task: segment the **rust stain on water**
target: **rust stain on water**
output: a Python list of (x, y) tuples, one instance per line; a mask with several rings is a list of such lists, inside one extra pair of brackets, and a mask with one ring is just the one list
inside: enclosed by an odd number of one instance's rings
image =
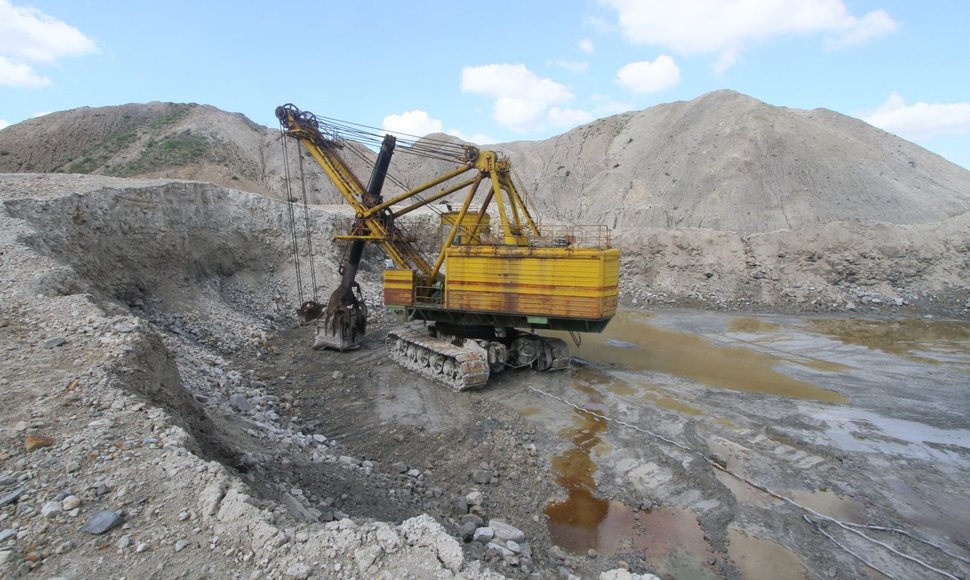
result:
[(810, 576), (804, 564), (798, 556), (783, 546), (774, 542), (756, 537), (732, 525), (728, 531), (729, 544), (728, 553), (744, 580), (761, 580), (806, 579)]
[(710, 571), (705, 568), (707, 559), (712, 553), (696, 518), (688, 509), (664, 508), (650, 511), (636, 510), (620, 502), (596, 496), (595, 474), (598, 468), (592, 457), (602, 444), (601, 434), (607, 429), (607, 421), (576, 410), (574, 417), (574, 426), (563, 433), (574, 445), (553, 458), (552, 466), (557, 482), (567, 493), (565, 500), (548, 504), (544, 511), (548, 518), (548, 530), (554, 544), (575, 554), (584, 554), (591, 548), (607, 556), (622, 551), (642, 553), (660, 572), (678, 577), (711, 577)]
[(963, 367), (970, 366), (970, 323), (957, 321), (904, 320), (815, 319), (807, 326), (814, 332), (832, 337), (842, 342), (905, 357), (916, 362), (935, 364), (953, 363)]
[(771, 322), (756, 318), (741, 317), (732, 319), (728, 324), (728, 330), (750, 334), (773, 333), (781, 330), (781, 325), (775, 322)]
[(649, 318), (635, 311), (624, 311), (612, 320), (604, 333), (584, 335), (583, 344), (573, 349), (573, 355), (597, 364), (617, 366), (632, 371), (654, 371), (678, 376), (710, 386), (745, 392), (754, 392), (834, 403), (847, 402), (842, 394), (794, 378), (773, 369), (778, 365), (792, 361), (782, 357), (773, 356), (745, 348), (720, 346), (701, 336), (660, 328), (650, 323)]

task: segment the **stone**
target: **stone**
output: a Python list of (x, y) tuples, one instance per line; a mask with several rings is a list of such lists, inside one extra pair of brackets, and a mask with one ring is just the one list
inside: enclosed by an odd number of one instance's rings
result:
[(525, 533), (522, 531), (499, 519), (491, 519), (489, 522), (489, 527), (491, 527), (495, 533), (495, 537), (503, 541), (507, 541), (511, 540), (517, 542), (523, 541), (525, 538)]
[(58, 336), (56, 337), (52, 337), (44, 341), (44, 346), (47, 348), (53, 348), (58, 347), (64, 345), (67, 341), (66, 337)]
[(188, 546), (189, 542), (185, 539), (181, 539), (176, 542), (174, 548), (176, 552), (180, 552)]
[(0, 531), (0, 543), (5, 542), (10, 539), (17, 536), (17, 530), (10, 528)]
[(25, 492), (25, 488), (19, 488), (11, 492), (0, 498), (0, 507), (5, 506), (12, 503), (21, 497)]
[(298, 580), (305, 580), (310, 576), (311, 570), (309, 565), (302, 563), (298, 563), (288, 567), (283, 575), (289, 578), (294, 578)]
[(333, 372), (331, 376), (333, 380), (339, 380), (343, 378), (343, 375), (341, 371), (337, 370), (333, 371)]
[(318, 443), (322, 444), (327, 442), (327, 437), (321, 434), (314, 434), (312, 437), (315, 442)]
[(478, 506), (482, 505), (483, 499), (483, 494), (478, 491), (474, 491), (466, 494), (465, 498), (467, 502), (470, 506)]
[(314, 522), (318, 520), (299, 499), (288, 493), (283, 493), (281, 496), (281, 502), (289, 513), (294, 517), (306, 521)]
[(521, 548), (519, 544), (514, 541), (510, 540), (506, 542), (506, 547), (511, 551), (516, 554), (521, 553)]
[(464, 542), (469, 542), (473, 540), (475, 532), (478, 528), (474, 522), (466, 522), (461, 526), (459, 535)]
[(493, 475), (491, 471), (486, 469), (477, 469), (472, 472), (472, 478), (475, 483), (481, 485), (485, 485), (490, 483), (492, 479)]
[(412, 478), (416, 478), (420, 477), (421, 473), (420, 470), (416, 469), (409, 469), (406, 474)]
[(468, 513), (469, 506), (466, 498), (460, 497), (455, 499), (453, 504), (455, 508), (459, 515), (464, 515)]
[(130, 544), (130, 534), (125, 534), (120, 538), (116, 544), (116, 547), (121, 550), (126, 549)]
[(475, 530), (472, 537), (473, 541), (482, 543), (486, 543), (490, 542), (495, 535), (494, 530), (490, 527), (480, 527)]
[(112, 326), (112, 330), (119, 333), (125, 334), (133, 332), (137, 329), (137, 325), (126, 322), (120, 322)]
[(503, 545), (499, 543), (494, 542), (489, 542), (486, 546), (486, 552), (491, 552), (499, 554), (503, 559), (509, 558), (515, 555), (514, 553)]
[(120, 525), (124, 522), (124, 517), (120, 514), (111, 510), (102, 510), (91, 517), (82, 529), (85, 532), (95, 535), (101, 535)]
[(46, 518), (53, 518), (63, 512), (61, 502), (57, 501), (50, 501), (45, 503), (41, 509), (41, 515)]
[(229, 398), (229, 403), (232, 408), (240, 412), (247, 412), (252, 410), (252, 407), (244, 394), (240, 393), (233, 393)]
[(470, 522), (474, 523), (476, 527), (484, 527), (485, 523), (483, 519), (477, 515), (473, 514), (465, 514), (459, 518), (460, 522), (463, 524)]
[(54, 439), (48, 436), (29, 434), (25, 440), (25, 448), (28, 452), (39, 448), (50, 447), (54, 444)]

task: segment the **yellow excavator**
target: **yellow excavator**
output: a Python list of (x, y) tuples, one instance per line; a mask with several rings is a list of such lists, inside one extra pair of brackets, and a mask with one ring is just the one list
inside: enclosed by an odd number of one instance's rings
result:
[[(490, 374), (507, 368), (532, 367), (545, 372), (569, 367), (569, 350), (564, 340), (534, 334), (537, 329), (601, 333), (616, 312), (620, 250), (611, 247), (609, 230), (604, 226), (574, 226), (542, 227), (536, 222), (514, 181), (510, 160), (498, 152), (442, 140), (385, 134), (382, 139), (366, 127), (317, 116), (288, 104), (275, 109), (284, 137), (294, 139), (312, 156), (354, 210), (355, 218), (347, 233), (334, 238), (351, 244), (341, 268), (341, 282), (324, 306), (308, 300), (299, 310), (307, 320), (318, 320), (314, 347), (347, 350), (359, 347), (366, 330), (366, 308), (355, 280), (365, 244), (378, 244), (389, 259), (383, 277), (384, 306), (413, 324), (388, 332), (385, 343), (390, 357), (404, 366), (459, 391), (484, 386)], [(394, 151), (453, 162), (454, 168), (425, 183), (384, 199), (382, 191)], [(402, 225), (400, 218), (425, 206), (440, 213), (441, 237), (436, 256), (426, 257)], [(362, 157), (360, 144), (380, 147), (366, 187), (342, 157), (342, 153)], [(444, 200), (463, 191), (459, 209), (440, 210)]]

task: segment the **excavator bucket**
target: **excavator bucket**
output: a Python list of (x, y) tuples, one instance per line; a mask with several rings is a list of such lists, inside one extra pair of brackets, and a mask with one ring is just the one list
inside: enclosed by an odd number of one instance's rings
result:
[(313, 346), (314, 349), (328, 349), (344, 351), (360, 348), (362, 342), (365, 335), (366, 319), (366, 310), (362, 302), (351, 307), (338, 310), (330, 321), (324, 320), (317, 321), (316, 330)]
[(313, 345), (314, 349), (331, 349), (341, 351), (356, 349), (360, 347), (366, 332), (367, 308), (360, 291), (360, 286), (355, 283), (351, 287), (356, 290), (356, 296), (351, 291), (344, 291), (343, 286), (334, 292), (323, 316), (316, 322), (316, 331)]

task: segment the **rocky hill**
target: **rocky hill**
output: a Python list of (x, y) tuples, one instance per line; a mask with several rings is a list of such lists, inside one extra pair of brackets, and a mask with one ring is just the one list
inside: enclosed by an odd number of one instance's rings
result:
[[(744, 234), (785, 230), (840, 221), (871, 221), (898, 224), (929, 223), (966, 213), (970, 207), (970, 172), (922, 148), (857, 120), (822, 108), (810, 111), (773, 106), (726, 89), (685, 102), (671, 103), (601, 119), (545, 141), (507, 143), (495, 147), (510, 154), (518, 175), (548, 220), (582, 223), (604, 223), (616, 228), (700, 228)], [(0, 131), (0, 172), (85, 173), (126, 177), (164, 177), (201, 180), (279, 198), (286, 197), (278, 132), (206, 105), (151, 103), (143, 105), (76, 109), (29, 120)], [(390, 171), (402, 183), (412, 187), (441, 173), (449, 164), (398, 154)], [(340, 203), (340, 197), (312, 163), (305, 164), (310, 202)], [(345, 157), (362, 176), (369, 171), (355, 154)]]
[[(254, 123), (241, 114), (228, 113), (207, 105), (164, 103), (149, 103), (95, 108), (85, 107), (54, 113), (11, 126), (0, 132), (0, 172), (72, 173), (145, 178), (163, 177), (204, 181), (278, 198), (287, 197), (283, 175), (283, 160), (278, 131)], [(310, 175), (308, 195), (312, 203), (337, 203), (341, 200), (314, 163), (304, 165)], [(367, 171), (351, 158), (351, 165), (358, 171)]]

